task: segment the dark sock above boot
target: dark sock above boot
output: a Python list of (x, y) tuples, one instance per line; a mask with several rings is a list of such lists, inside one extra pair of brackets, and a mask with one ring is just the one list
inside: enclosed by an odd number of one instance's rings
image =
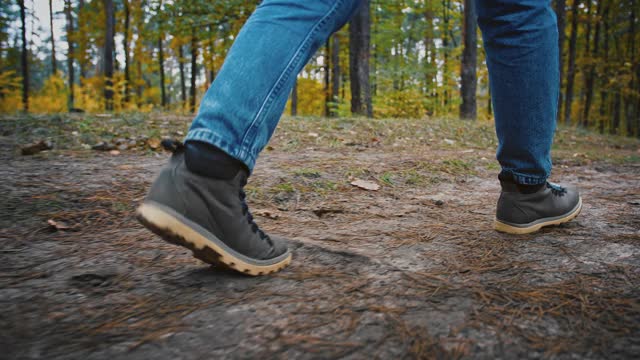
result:
[(199, 175), (219, 179), (229, 179), (235, 176), (241, 170), (248, 172), (247, 167), (240, 161), (232, 157), (223, 151), (208, 143), (197, 141), (187, 141), (185, 145), (185, 162), (187, 167), (190, 171)]
[(518, 192), (522, 194), (531, 194), (537, 192), (545, 186), (545, 183), (532, 185), (519, 184), (515, 182), (514, 177), (510, 174), (500, 173), (498, 177), (500, 181), (502, 187), (504, 191), (514, 192)]

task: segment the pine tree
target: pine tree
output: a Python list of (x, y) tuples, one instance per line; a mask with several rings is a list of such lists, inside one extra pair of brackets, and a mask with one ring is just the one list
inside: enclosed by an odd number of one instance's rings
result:
[(475, 4), (475, 0), (464, 0), (464, 27), (463, 31), (464, 45), (461, 67), (461, 93), (462, 103), (460, 106), (460, 118), (475, 120), (477, 117), (476, 92), (477, 84), (476, 70), (477, 58), (477, 40)]

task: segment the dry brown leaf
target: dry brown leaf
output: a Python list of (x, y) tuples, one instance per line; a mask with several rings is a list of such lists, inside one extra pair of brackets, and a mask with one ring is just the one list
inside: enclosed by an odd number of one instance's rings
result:
[(280, 214), (277, 211), (265, 209), (259, 209), (261, 210), (256, 210), (252, 212), (255, 215), (275, 220), (279, 218), (280, 218)]
[(353, 181), (350, 184), (359, 188), (371, 191), (376, 191), (380, 189), (380, 185), (374, 182), (365, 180), (357, 179)]
[(55, 230), (66, 230), (70, 229), (70, 226), (61, 221), (56, 221), (52, 219), (50, 219), (47, 221), (50, 227)]
[(156, 138), (149, 138), (151, 139), (147, 140), (147, 143), (150, 148), (155, 150), (156, 149), (160, 147), (161, 141), (160, 139)]
[(22, 155), (33, 155), (42, 151), (48, 150), (52, 149), (52, 144), (48, 141), (41, 140), (41, 141), (27, 145), (21, 148), (21, 151)]

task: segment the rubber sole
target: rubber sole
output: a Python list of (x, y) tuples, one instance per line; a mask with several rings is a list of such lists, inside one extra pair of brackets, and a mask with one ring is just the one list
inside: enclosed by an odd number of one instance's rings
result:
[(192, 251), (195, 257), (207, 263), (227, 267), (247, 275), (256, 276), (274, 273), (281, 270), (291, 263), (291, 253), (287, 253), (283, 260), (270, 264), (262, 265), (248, 262), (239, 255), (233, 254), (233, 250), (226, 249), (212, 241), (195, 229), (168, 212), (152, 204), (143, 203), (137, 210), (136, 216), (141, 223), (147, 228), (168, 242), (177, 245), (187, 248)]
[(569, 214), (560, 218), (550, 220), (546, 221), (542, 221), (528, 226), (515, 226), (504, 223), (497, 219), (495, 219), (494, 224), (494, 229), (501, 232), (512, 234), (527, 234), (535, 232), (539, 230), (543, 227), (562, 224), (570, 221), (577, 217), (581, 211), (582, 207), (582, 200), (579, 198), (579, 202), (575, 209)]

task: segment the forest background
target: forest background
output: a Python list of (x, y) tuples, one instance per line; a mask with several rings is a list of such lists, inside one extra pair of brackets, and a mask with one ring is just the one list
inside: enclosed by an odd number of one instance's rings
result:
[[(161, 0), (15, 0), (0, 3), (0, 112), (56, 113), (61, 112), (146, 112), (159, 110), (180, 113), (196, 112), (201, 97), (214, 79), (237, 33), (259, 1)], [(299, 75), (287, 106), (287, 112), (294, 115), (335, 117), (357, 115), (382, 118), (456, 117), (485, 120), (492, 119), (491, 97), (481, 36), (477, 28), (473, 1), (374, 0), (363, 5), (348, 25), (330, 37)], [(555, 0), (553, 4), (558, 20), (559, 33), (561, 86), (558, 121), (564, 124), (596, 129), (600, 132), (639, 137), (640, 133), (640, 40), (638, 33), (639, 0)]]

